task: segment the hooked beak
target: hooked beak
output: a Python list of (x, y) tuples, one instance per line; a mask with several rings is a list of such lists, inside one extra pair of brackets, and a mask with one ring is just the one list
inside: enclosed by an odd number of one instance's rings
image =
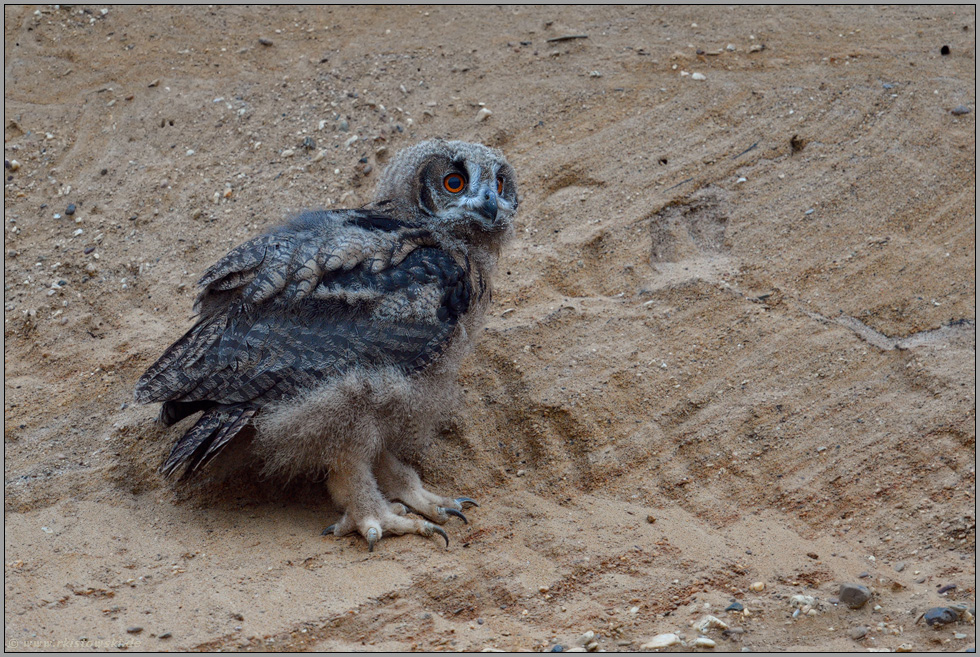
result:
[(488, 186), (484, 186), (479, 192), (479, 196), (482, 201), (482, 204), (476, 206), (476, 210), (492, 224), (494, 223), (496, 218), (498, 209), (496, 192)]

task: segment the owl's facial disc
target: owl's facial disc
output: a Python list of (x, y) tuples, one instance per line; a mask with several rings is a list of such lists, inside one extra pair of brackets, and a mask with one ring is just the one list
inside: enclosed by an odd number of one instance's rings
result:
[(447, 173), (443, 180), (443, 188), (448, 193), (447, 206), (448, 210), (447, 217), (460, 213), (477, 228), (485, 232), (496, 232), (506, 230), (508, 225), (507, 220), (513, 208), (511, 202), (500, 194), (506, 189), (503, 173), (496, 172), (493, 167), (484, 168), (472, 161), (466, 161), (462, 163), (454, 163), (458, 168)]

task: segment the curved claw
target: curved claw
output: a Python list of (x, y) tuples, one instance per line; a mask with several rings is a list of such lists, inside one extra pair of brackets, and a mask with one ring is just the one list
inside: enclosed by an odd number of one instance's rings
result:
[(380, 532), (376, 528), (372, 527), (368, 529), (365, 537), (368, 543), (369, 548), (369, 552), (373, 552), (374, 547), (376, 543), (380, 538)]
[(475, 507), (479, 507), (480, 506), (476, 501), (471, 498), (467, 497), (459, 497), (454, 500), (460, 504), (463, 509), (468, 508), (467, 505)]
[(449, 544), (449, 539), (447, 534), (442, 528), (437, 525), (430, 525), (432, 532), (436, 533), (442, 536), (446, 543), (447, 548)]
[(325, 536), (333, 534), (334, 531), (336, 527), (336, 524), (332, 524), (324, 529), (321, 533), (321, 536)]
[(465, 515), (459, 511), (455, 509), (449, 508), (440, 508), (439, 510), (447, 515), (454, 516), (460, 518), (465, 523), (463, 524), (468, 524), (468, 521)]

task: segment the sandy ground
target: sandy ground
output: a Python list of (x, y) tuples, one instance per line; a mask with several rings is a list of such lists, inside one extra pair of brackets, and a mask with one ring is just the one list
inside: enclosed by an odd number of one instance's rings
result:
[[(960, 650), (976, 644), (972, 620), (932, 628), (917, 619), (930, 606), (975, 604), (975, 349), (976, 271), (975, 10), (971, 7), (814, 8), (145, 8), (71, 5), (4, 9), (4, 151), (4, 252), (5, 644), (7, 648), (534, 650), (576, 646), (588, 630), (600, 650), (637, 650), (655, 634), (677, 632), (690, 650), (703, 615), (714, 614), (731, 627), (706, 629), (717, 650)], [(306, 207), (354, 207), (367, 201), (384, 162), (398, 149), (430, 136), (481, 141), (503, 149), (519, 174), (522, 198), (516, 238), (503, 256), (489, 326), (461, 375), (467, 405), (418, 462), (431, 488), (480, 499), (469, 524), (449, 523), (450, 548), (415, 536), (383, 540), (372, 555), (359, 538), (322, 538), (319, 529), (339, 517), (320, 481), (283, 485), (243, 474), (176, 487), (155, 472), (179, 431), (161, 432), (152, 422), (157, 409), (131, 404), (136, 377), (188, 327), (196, 277), (228, 249)], [(859, 611), (834, 603), (841, 582), (864, 583), (875, 596)], [(723, 611), (737, 599), (749, 613)]]

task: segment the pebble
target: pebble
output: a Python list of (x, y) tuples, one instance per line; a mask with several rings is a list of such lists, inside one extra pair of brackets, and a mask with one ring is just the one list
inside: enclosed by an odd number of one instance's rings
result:
[(594, 631), (588, 630), (579, 637), (579, 643), (583, 645), (587, 644), (592, 641), (595, 635)]
[(281, 157), (286, 158), (292, 157), (295, 153), (296, 152), (292, 149), (286, 149), (281, 152)]
[(957, 584), (947, 584), (938, 589), (937, 593), (942, 594), (957, 588)]
[(798, 594), (792, 596), (789, 601), (791, 606), (796, 608), (800, 608), (808, 606), (812, 607), (816, 602), (815, 597)]
[(339, 121), (337, 128), (339, 132), (347, 132), (349, 129), (349, 124), (347, 120), (343, 119)]
[(749, 586), (750, 590), (757, 592), (762, 592), (765, 588), (765, 582), (759, 581), (753, 583)]
[(954, 639), (962, 640), (963, 639), (967, 638), (968, 635), (967, 635), (963, 633), (954, 633)]
[(845, 583), (840, 585), (838, 597), (842, 603), (846, 604), (850, 609), (859, 609), (871, 598), (871, 591), (866, 587), (860, 585)]
[(693, 72), (695, 73), (691, 74), (691, 79), (694, 80), (699, 81), (703, 81), (707, 79), (705, 75), (701, 73), (697, 72)]
[(264, 37), (260, 37), (258, 40), (259, 43), (264, 46), (270, 46), (275, 45), (273, 41), (269, 39)]
[(550, 652), (557, 653), (562, 652), (564, 651), (564, 647), (559, 644), (555, 644), (550, 650)]
[(693, 643), (694, 648), (714, 648), (716, 645), (715, 641), (707, 637), (698, 637)]
[(143, 627), (139, 626), (131, 626), (126, 629), (126, 632), (132, 634), (137, 634), (143, 631)]
[(903, 653), (914, 652), (915, 650), (913, 644), (901, 644), (896, 648), (896, 652)]
[(168, 639), (172, 637), (172, 633), (168, 631), (159, 635), (158, 638), (163, 639)]
[(74, 215), (74, 214), (76, 210), (76, 205), (74, 204), (69, 204), (66, 209), (65, 212), (66, 215)]
[(723, 630), (728, 629), (728, 624), (711, 615), (706, 615), (701, 620), (694, 624), (695, 629), (702, 633), (711, 628), (717, 628)]
[(935, 607), (929, 609), (924, 613), (923, 617), (927, 625), (931, 626), (938, 625), (945, 625), (958, 621), (959, 615), (955, 610), (948, 607)]
[(854, 640), (858, 640), (862, 639), (868, 634), (869, 628), (865, 626), (857, 626), (851, 630), (850, 637)]
[(595, 652), (598, 650), (599, 644), (595, 641), (591, 641), (593, 642), (588, 643), (585, 647), (588, 652)]
[(481, 108), (477, 114), (476, 119), (477, 122), (481, 122), (486, 120), (492, 115), (492, 111), (485, 107)]
[(9, 162), (9, 166), (5, 168), (7, 168), (11, 171), (16, 171), (21, 167), (20, 163), (16, 160), (10, 160)]
[(896, 564), (895, 563), (894, 570), (899, 573), (904, 571), (906, 567), (906, 563), (904, 562), (900, 562)]
[(641, 650), (648, 650), (668, 647), (680, 643), (680, 639), (677, 634), (669, 633), (654, 636), (650, 641), (640, 646)]
[(736, 612), (744, 610), (744, 605), (736, 601), (731, 604), (727, 607), (725, 609), (726, 612), (730, 612), (732, 611)]
[(970, 113), (971, 110), (965, 105), (959, 105), (950, 111), (954, 115), (964, 115)]
[(947, 56), (951, 53), (950, 48), (948, 45), (943, 45), (940, 50), (941, 55), (946, 56)]

